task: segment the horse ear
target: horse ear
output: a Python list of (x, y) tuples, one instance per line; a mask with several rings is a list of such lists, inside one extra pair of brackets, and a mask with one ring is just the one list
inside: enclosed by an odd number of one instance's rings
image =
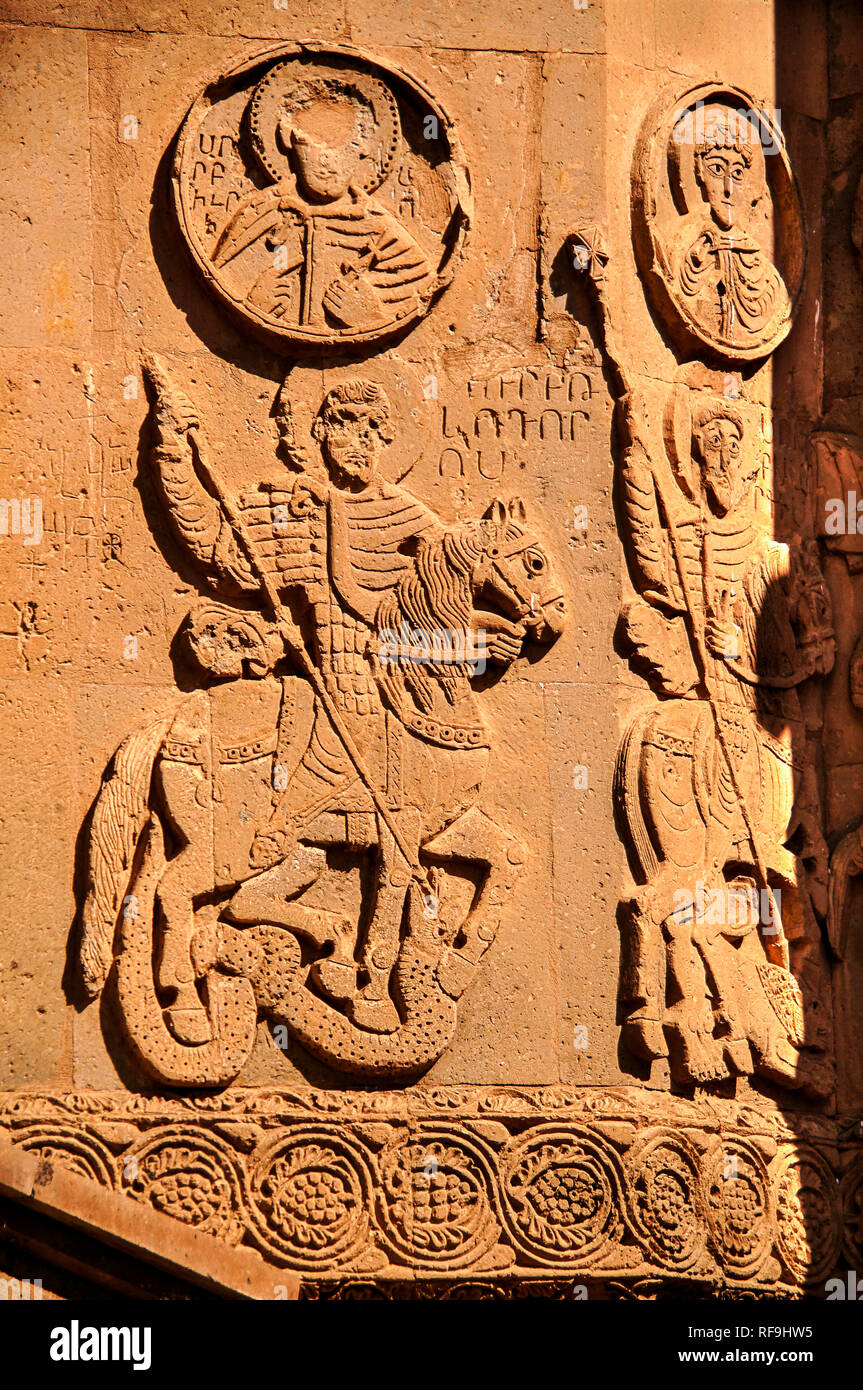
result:
[(515, 497), (510, 500), (508, 509), (510, 518), (523, 523), (527, 521), (527, 511), (523, 500), (519, 497)]
[(490, 505), (484, 515), (485, 518), (493, 521), (496, 525), (500, 526), (504, 525), (507, 519), (507, 510), (506, 505), (501, 498), (496, 498)]

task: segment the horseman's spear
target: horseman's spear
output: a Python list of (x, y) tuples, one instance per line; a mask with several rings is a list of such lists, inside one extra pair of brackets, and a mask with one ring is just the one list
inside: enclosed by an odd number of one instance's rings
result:
[(356, 772), (365, 785), (379, 814), (386, 825), (405, 861), (428, 895), (432, 894), (432, 889), (424, 869), (408, 847), (394, 818), (364, 764), (362, 757), (333, 700), (320, 673), (308, 655), (299, 630), (260, 561), (239, 509), (221, 485), (205, 455), (196, 428), (192, 426), (188, 436), (195, 446), (204, 479), (222, 508), (244, 550), (291, 655), (301, 672), (311, 683)]
[[(394, 818), (374, 782), (319, 672), (309, 657), (298, 628), (259, 559), (254, 542), (250, 537), (240, 510), (220, 481), (208, 459), (196, 423), (187, 423), (186, 433), (195, 450), (203, 480), (214, 498), (218, 502), (241, 545), (295, 663), (313, 687), (357, 774), (368, 790), (377, 811), (406, 862), (428, 896), (434, 896), (432, 887), (418, 857), (411, 853)], [(153, 356), (149, 353), (144, 360), (145, 369), (159, 394), (166, 394), (167, 377)]]
[(745, 828), (751, 844), (755, 866), (763, 886), (774, 906), (779, 950), (786, 970), (790, 967), (789, 950), (778, 905), (770, 887), (755, 831), (739, 781), (735, 765), (726, 741), (720, 714), (707, 680), (708, 665), (706, 648), (703, 642), (684, 567), (677, 530), (655, 474), (652, 475), (658, 501), (665, 520), (676, 568), (681, 586), (689, 620), (690, 639), (696, 656), (701, 683), (707, 694), (717, 737), (726, 762)]

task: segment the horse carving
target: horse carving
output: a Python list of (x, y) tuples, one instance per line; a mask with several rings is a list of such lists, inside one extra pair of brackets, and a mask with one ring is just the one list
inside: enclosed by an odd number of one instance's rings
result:
[[(237, 1077), (251, 1051), (260, 1012), (332, 1066), (373, 1078), (417, 1073), (441, 1055), (456, 1031), (456, 1004), (492, 943), (526, 848), (477, 804), (493, 747), (472, 684), (486, 662), (501, 669), (512, 663), (525, 641), (548, 644), (565, 621), (562, 594), (542, 543), (528, 528), (523, 504), (495, 502), (484, 518), (450, 529), (423, 522), (398, 560), (395, 582), (377, 586), (372, 612), (364, 593), (351, 591), (352, 539), (357, 493), (336, 497), (337, 485), (302, 475), (286, 493), (292, 541), (324, 528), (326, 567), (306, 576), (306, 622), (294, 619), (283, 599), (285, 586), (261, 569), (264, 604), (251, 598), (258, 553), (249, 536), (260, 505), (222, 501), (242, 542), (229, 565), (248, 591), (231, 602), (201, 600), (184, 625), (184, 648), (202, 672), (201, 687), (121, 744), (94, 808), (88, 841), (89, 871), (80, 956), (87, 991), (95, 997), (115, 970), (118, 1001), (132, 1049), (148, 1074), (168, 1086), (218, 1086)], [(338, 399), (355, 441), (379, 425), (385, 407), (377, 391), (354, 386)], [(407, 504), (383, 486), (358, 521), (386, 512), (376, 555), (384, 554), (390, 513), (403, 517)], [(194, 425), (174, 405), (173, 473)]]
[(635, 717), (620, 743), (614, 791), (640, 886), (626, 907), (622, 991), (625, 1037), (632, 1052), (651, 1062), (666, 1057), (677, 1082), (704, 1084), (755, 1072), (782, 1085), (824, 1094), (830, 1083), (825, 1022), (812, 1003), (820, 995), (821, 933), (818, 919), (826, 913), (827, 848), (820, 826), (818, 791), (798, 689), (832, 668), (835, 646), (829, 599), (813, 544), (775, 542), (756, 525), (751, 495), (758, 461), (743, 413), (733, 401), (704, 391), (684, 396), (688, 427), (673, 469), (653, 463), (644, 445), (643, 410), (624, 397), (624, 418), (631, 432), (620, 475), (638, 597), (623, 610), (623, 628), (634, 659), (664, 698)]

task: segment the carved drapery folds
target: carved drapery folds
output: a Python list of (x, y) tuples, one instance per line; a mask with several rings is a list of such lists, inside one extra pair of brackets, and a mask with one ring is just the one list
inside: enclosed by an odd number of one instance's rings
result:
[(787, 545), (772, 539), (753, 496), (768, 460), (763, 407), (736, 395), (729, 399), (720, 388), (729, 375), (692, 371), (672, 389), (662, 439), (650, 430), (648, 404), (628, 396), (620, 406), (631, 441), (622, 458), (621, 491), (637, 597), (626, 605), (620, 626), (634, 665), (646, 675), (661, 701), (636, 716), (620, 749), (615, 790), (642, 886), (629, 904), (623, 975), (626, 1039), (637, 1054), (652, 1060), (669, 1055), (676, 1080), (702, 1083), (755, 1072), (780, 1084), (827, 1094), (832, 1085), (820, 921), (826, 909), (827, 853), (800, 686), (830, 671), (835, 651), (829, 605), (814, 541)]

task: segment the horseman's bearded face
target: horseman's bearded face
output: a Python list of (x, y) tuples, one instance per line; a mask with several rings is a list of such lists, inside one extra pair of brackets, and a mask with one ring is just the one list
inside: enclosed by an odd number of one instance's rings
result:
[(329, 407), (322, 422), (320, 439), (323, 455), (334, 481), (365, 485), (375, 476), (384, 444), (381, 431), (382, 423), (380, 411), (372, 405), (341, 403)]
[(700, 463), (704, 485), (711, 503), (721, 515), (740, 505), (748, 490), (750, 479), (744, 463), (741, 428), (734, 420), (718, 416), (708, 420), (693, 432), (693, 452)]

